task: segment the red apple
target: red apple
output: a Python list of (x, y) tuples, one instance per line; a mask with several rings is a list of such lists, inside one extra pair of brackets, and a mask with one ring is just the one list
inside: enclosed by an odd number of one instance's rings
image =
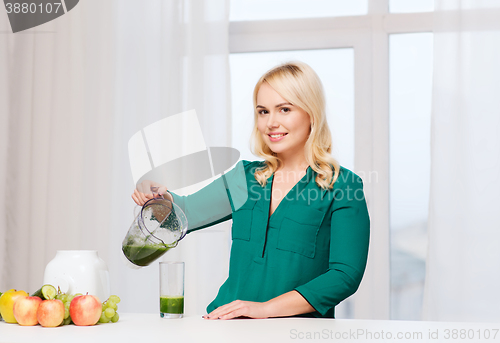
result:
[(76, 296), (71, 302), (70, 307), (70, 315), (74, 324), (80, 326), (85, 326), (94, 325), (98, 322), (102, 312), (102, 304), (97, 296), (89, 295)]
[(64, 318), (65, 310), (63, 302), (61, 300), (54, 299), (50, 300), (45, 300), (41, 302), (38, 308), (37, 315), (38, 322), (44, 327), (55, 327), (59, 326), (62, 322)]
[(32, 326), (38, 324), (37, 313), (39, 306), (42, 301), (41, 298), (34, 296), (29, 297), (20, 297), (14, 302), (13, 309), (13, 314), (15, 318), (20, 325), (27, 326)]

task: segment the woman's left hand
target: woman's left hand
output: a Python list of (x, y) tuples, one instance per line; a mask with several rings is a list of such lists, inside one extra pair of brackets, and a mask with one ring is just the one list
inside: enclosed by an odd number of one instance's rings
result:
[(239, 317), (258, 318), (262, 319), (264, 318), (268, 318), (267, 311), (268, 307), (268, 303), (255, 302), (249, 301), (235, 300), (235, 301), (219, 307), (207, 315), (204, 316), (205, 319), (230, 319)]

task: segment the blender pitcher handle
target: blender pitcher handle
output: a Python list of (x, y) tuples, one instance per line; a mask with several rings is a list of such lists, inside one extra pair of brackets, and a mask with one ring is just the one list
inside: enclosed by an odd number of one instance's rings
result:
[(155, 186), (151, 186), (150, 189), (153, 194), (153, 197), (156, 199), (164, 199), (163, 194), (159, 194), (158, 191), (159, 187)]

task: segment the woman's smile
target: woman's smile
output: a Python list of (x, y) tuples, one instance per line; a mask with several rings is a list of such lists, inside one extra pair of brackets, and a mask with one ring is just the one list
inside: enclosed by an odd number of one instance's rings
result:
[(270, 141), (273, 142), (277, 142), (282, 140), (288, 133), (269, 133), (268, 136), (270, 137)]

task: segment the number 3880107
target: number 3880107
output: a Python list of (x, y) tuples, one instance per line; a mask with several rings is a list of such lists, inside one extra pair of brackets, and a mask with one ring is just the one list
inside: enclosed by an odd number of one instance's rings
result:
[(57, 3), (46, 3), (42, 4), (32, 3), (5, 3), (5, 8), (6, 6), (7, 13), (17, 13), (15, 14), (22, 13), (26, 14), (30, 13), (32, 14), (39, 13), (57, 13), (61, 10), (63, 10), (61, 7), (61, 2)]

